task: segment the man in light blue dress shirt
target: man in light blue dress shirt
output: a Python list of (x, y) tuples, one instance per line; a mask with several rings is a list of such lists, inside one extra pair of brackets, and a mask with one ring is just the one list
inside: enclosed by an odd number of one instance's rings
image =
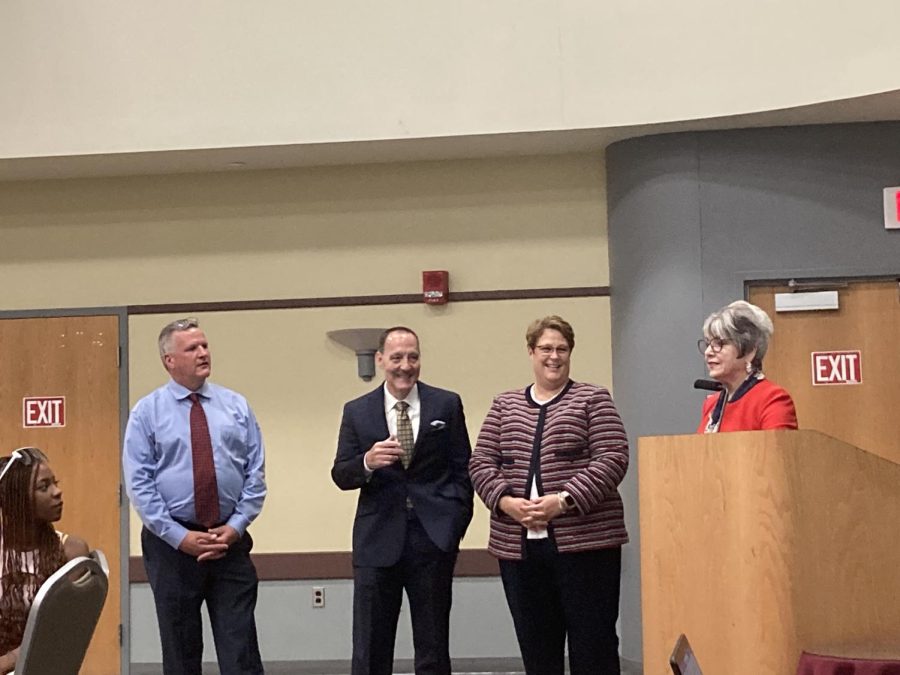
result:
[[(130, 415), (125, 434), (123, 465), (128, 496), (144, 525), (141, 535), (143, 557), (157, 610), (165, 675), (200, 675), (203, 651), (201, 605), (207, 603), (220, 671), (223, 675), (263, 673), (254, 618), (258, 580), (250, 555), (252, 540), (246, 528), (259, 514), (265, 497), (264, 448), (257, 422), (244, 396), (209, 382), (211, 359), (207, 340), (196, 319), (183, 319), (164, 326), (159, 337), (160, 357), (172, 380), (138, 401)], [(203, 524), (195, 505), (195, 460), (192, 445), (191, 410), (195, 393), (207, 422), (219, 504), (217, 522)]]

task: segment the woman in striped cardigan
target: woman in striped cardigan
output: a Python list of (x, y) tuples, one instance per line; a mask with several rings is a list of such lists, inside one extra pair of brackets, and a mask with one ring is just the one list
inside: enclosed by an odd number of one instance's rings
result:
[(483, 424), (470, 463), (471, 482), (491, 513), (489, 549), (499, 560), (501, 575), (527, 675), (562, 675), (565, 647), (567, 639), (571, 675), (619, 673), (618, 642), (615, 627), (618, 615), (621, 546), (627, 542), (622, 503), (617, 489), (628, 467), (628, 445), (624, 428), (607, 389), (569, 380), (570, 359), (575, 340), (572, 326), (556, 315), (535, 321), (526, 332), (527, 349), (534, 372), (534, 384), (497, 395)]

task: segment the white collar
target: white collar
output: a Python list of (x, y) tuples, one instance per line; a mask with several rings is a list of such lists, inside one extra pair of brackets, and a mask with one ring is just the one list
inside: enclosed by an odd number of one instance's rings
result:
[[(416, 383), (410, 391), (406, 398), (404, 399), (411, 409), (418, 410), (420, 401), (418, 390), (418, 383)], [(385, 410), (389, 410), (393, 409), (396, 403), (400, 400), (393, 396), (388, 389), (386, 383), (384, 383), (383, 387), (385, 403)]]

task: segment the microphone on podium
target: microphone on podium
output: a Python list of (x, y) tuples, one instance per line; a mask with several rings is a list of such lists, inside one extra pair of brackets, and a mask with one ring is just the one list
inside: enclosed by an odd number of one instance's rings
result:
[(712, 391), (721, 391), (723, 387), (721, 383), (713, 380), (701, 379), (696, 379), (693, 386), (696, 390), (697, 389)]

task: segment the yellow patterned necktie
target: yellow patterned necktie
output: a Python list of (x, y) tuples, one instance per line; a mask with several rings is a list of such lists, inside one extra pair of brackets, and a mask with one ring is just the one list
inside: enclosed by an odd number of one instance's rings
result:
[(414, 447), (414, 438), (412, 424), (408, 415), (409, 404), (405, 401), (399, 401), (394, 405), (397, 412), (397, 439), (403, 450), (401, 457), (401, 461), (405, 469), (409, 467), (410, 462), (412, 458)]

